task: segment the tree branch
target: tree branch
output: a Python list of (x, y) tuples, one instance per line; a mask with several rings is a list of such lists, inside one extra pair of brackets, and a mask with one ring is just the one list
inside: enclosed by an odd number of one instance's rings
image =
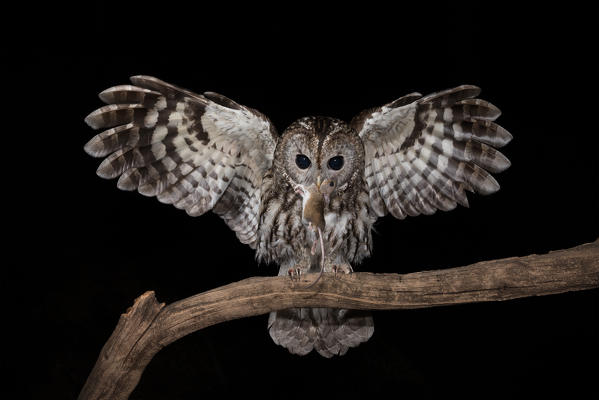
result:
[(314, 278), (313, 274), (306, 276), (299, 282), (293, 282), (287, 277), (254, 277), (187, 298), (166, 306), (156, 301), (154, 292), (149, 291), (137, 298), (133, 306), (122, 315), (115, 330), (103, 348), (98, 359), (79, 396), (79, 400), (114, 399), (127, 399), (137, 384), (145, 367), (159, 350), (182, 337), (209, 326), (233, 319), (264, 314), (272, 311), (294, 307), (323, 307), (378, 310), (419, 308), (488, 301), (501, 301), (530, 296), (537, 296), (589, 289), (599, 287), (599, 239), (594, 242), (565, 250), (551, 252), (544, 255), (534, 255), (481, 262), (463, 267), (406, 274), (386, 274), (356, 273), (349, 275), (324, 275), (316, 285), (307, 288)]

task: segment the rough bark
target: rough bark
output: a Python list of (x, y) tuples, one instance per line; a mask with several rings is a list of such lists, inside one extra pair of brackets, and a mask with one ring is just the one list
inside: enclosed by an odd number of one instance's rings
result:
[(285, 277), (255, 277), (231, 284), (175, 302), (167, 306), (156, 301), (154, 292), (149, 291), (137, 298), (133, 306), (122, 315), (115, 330), (103, 348), (98, 359), (79, 396), (79, 400), (104, 399), (127, 399), (137, 384), (145, 367), (159, 350), (182, 337), (203, 328), (229, 320), (263, 314), (273, 311), (293, 307), (324, 307), (379, 310), (419, 308), (488, 301), (501, 301), (524, 297), (554, 294), (595, 288), (599, 288), (599, 239), (592, 243), (542, 255), (534, 255), (481, 262), (463, 267), (406, 274), (386, 274), (356, 273), (349, 275), (324, 275), (316, 285), (308, 287), (315, 276), (308, 275), (298, 282)]

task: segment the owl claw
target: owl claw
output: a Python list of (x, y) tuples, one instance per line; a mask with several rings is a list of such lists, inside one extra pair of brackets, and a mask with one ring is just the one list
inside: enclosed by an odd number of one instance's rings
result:
[(288, 275), (292, 281), (296, 280), (300, 280), (301, 278), (302, 273), (302, 269), (298, 267), (293, 267), (295, 268), (289, 268), (288, 271)]
[(353, 270), (348, 264), (333, 264), (331, 268), (335, 275), (336, 277), (337, 273), (350, 274), (354, 271)]

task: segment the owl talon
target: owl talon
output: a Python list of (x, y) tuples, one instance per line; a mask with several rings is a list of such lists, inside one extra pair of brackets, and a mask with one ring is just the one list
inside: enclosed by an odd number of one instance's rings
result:
[(337, 273), (350, 274), (354, 271), (353, 270), (348, 264), (333, 264), (331, 268), (335, 275), (336, 278), (337, 274)]
[(288, 275), (292, 281), (299, 280), (297, 281), (301, 280), (302, 270), (300, 267), (296, 267), (292, 268), (289, 268), (288, 271)]

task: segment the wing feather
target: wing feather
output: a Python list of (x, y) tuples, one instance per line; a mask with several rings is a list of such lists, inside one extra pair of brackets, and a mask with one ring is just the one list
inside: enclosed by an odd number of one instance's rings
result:
[(106, 179), (119, 178), (117, 187), (123, 190), (137, 190), (145, 196), (156, 196), (158, 200), (184, 210), (194, 217), (213, 209), (236, 233), (241, 241), (255, 248), (257, 238), (259, 202), (262, 178), (271, 165), (278, 136), (268, 118), (255, 110), (245, 107), (221, 95), (210, 92), (200, 95), (149, 76), (135, 76), (131, 78), (132, 85), (118, 85), (105, 90), (98, 96), (107, 104), (87, 116), (84, 121), (94, 129), (105, 129), (89, 141), (84, 148), (87, 153), (95, 157), (105, 157), (97, 171), (98, 175)]
[(352, 121), (352, 125), (358, 132), (364, 143), (366, 156), (365, 169), (365, 180), (368, 187), (371, 206), (377, 215), (382, 216), (388, 213), (401, 219), (408, 215), (431, 214), (438, 210), (451, 210), (458, 204), (469, 206), (465, 190), (487, 195), (498, 190), (500, 186), (490, 173), (498, 173), (510, 167), (510, 161), (496, 149), (507, 144), (513, 138), (509, 132), (493, 121), (501, 115), (500, 110), (489, 102), (476, 98), (480, 93), (480, 88), (470, 85), (463, 85), (455, 88), (431, 94), (423, 97), (417, 93), (405, 96), (384, 106), (362, 112)]

